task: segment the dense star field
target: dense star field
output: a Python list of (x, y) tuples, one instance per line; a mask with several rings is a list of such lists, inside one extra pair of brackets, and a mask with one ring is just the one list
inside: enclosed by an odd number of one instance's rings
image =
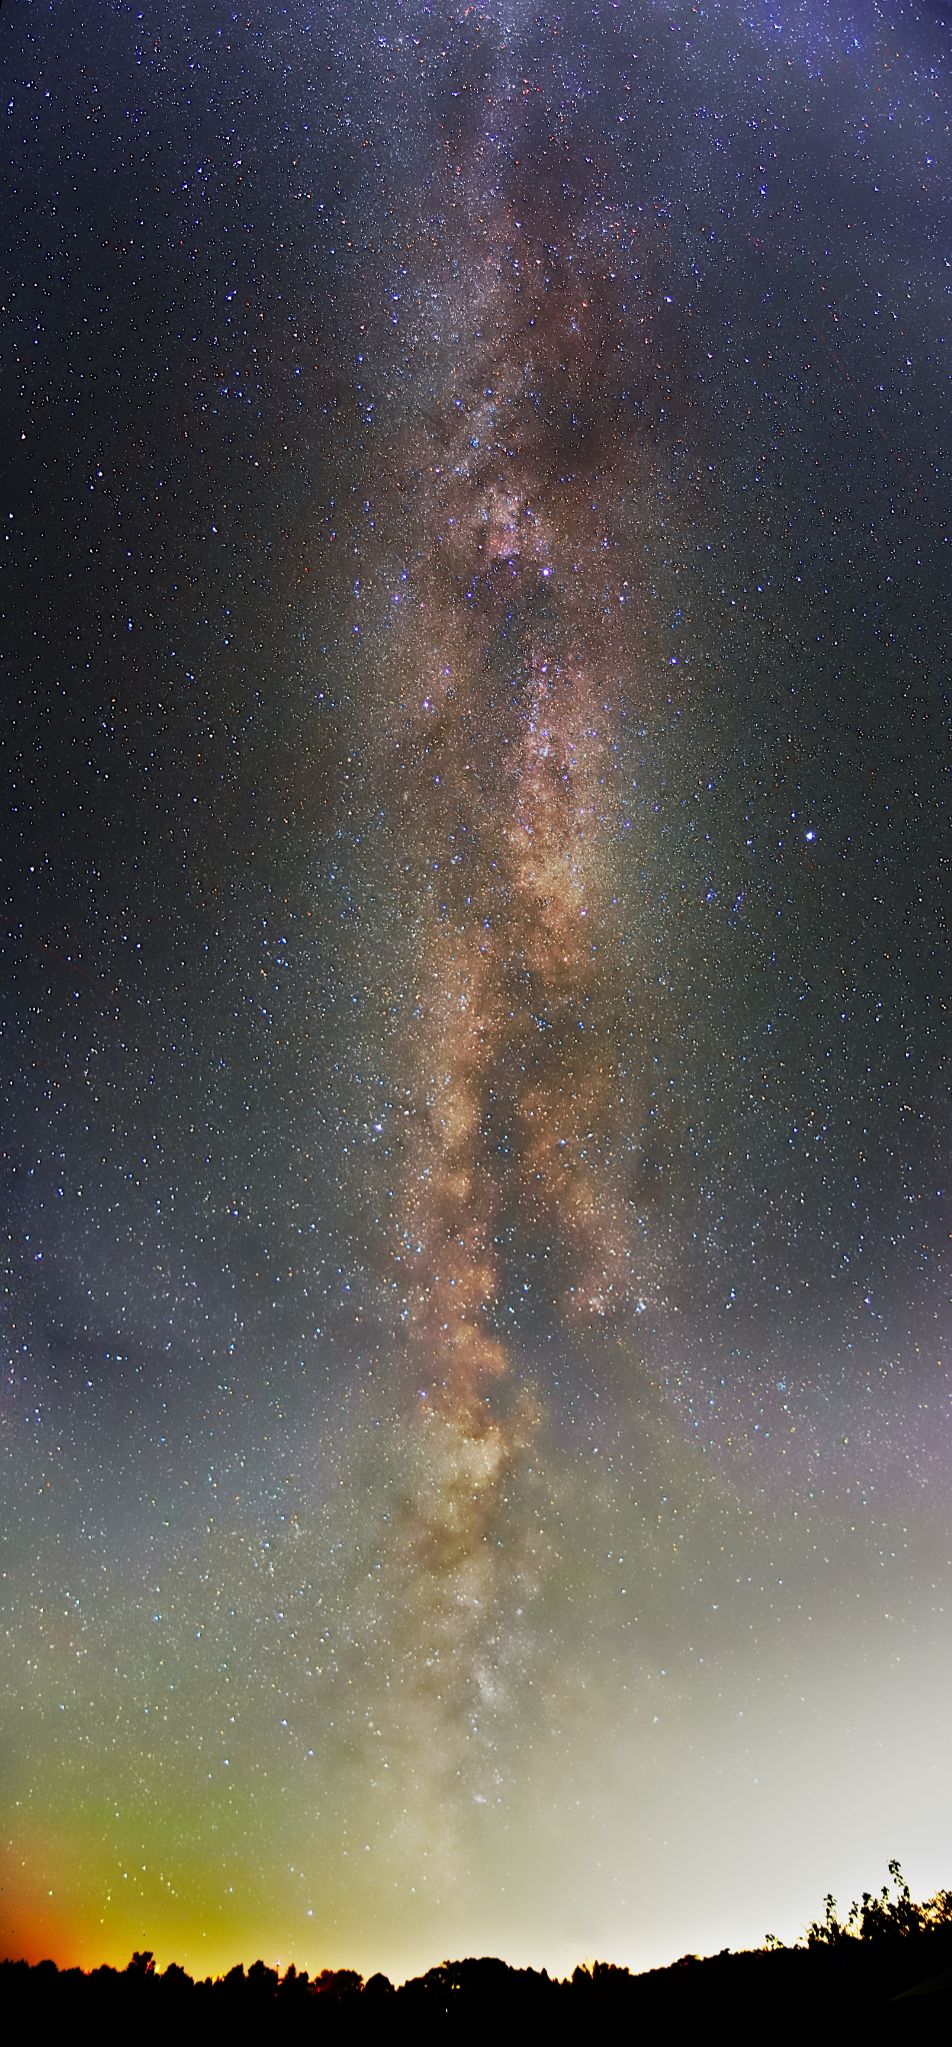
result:
[(593, 1954), (636, 1967), (799, 1930), (826, 1890), (852, 1896), (898, 1854), (918, 1896), (948, 1882), (952, 1417), (949, 1344), (948, 547), (949, 11), (939, 4), (459, 0), (288, 0), (287, 6), (9, 0), (0, 17), (6, 147), (2, 646), (5, 722), (3, 1068), (6, 1238), (0, 1951), (87, 1965), (148, 1948), (201, 1974), (254, 1958), (404, 1975), (456, 1952), (561, 1970)]

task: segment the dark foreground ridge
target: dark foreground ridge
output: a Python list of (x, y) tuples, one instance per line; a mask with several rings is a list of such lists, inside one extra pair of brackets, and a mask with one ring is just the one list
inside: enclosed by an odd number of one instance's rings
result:
[(832, 1895), (800, 1944), (788, 1947), (769, 1935), (758, 1950), (700, 1958), (689, 1954), (670, 1966), (636, 1975), (609, 1962), (580, 1966), (564, 1981), (490, 1957), (445, 1962), (396, 1988), (380, 1973), (364, 1981), (355, 1970), (324, 1970), (313, 1978), (292, 1966), (282, 1975), (259, 1960), (217, 1979), (194, 1980), (175, 1963), (157, 1972), (151, 1953), (135, 1953), (126, 1969), (60, 1970), (53, 1961), (0, 1963), (0, 2025), (19, 2020), (52, 2027), (79, 2022), (107, 2030), (221, 2027), (240, 2033), (253, 2026), (299, 2038), (377, 2037), (409, 2025), (511, 2018), (615, 2026), (657, 2021), (783, 2022), (783, 2030), (806, 2023), (851, 2025), (880, 2014), (907, 2021), (918, 2011), (930, 2027), (952, 2010), (952, 1890), (916, 1904), (896, 1862), (890, 1864), (892, 1886), (862, 1897), (841, 1921)]

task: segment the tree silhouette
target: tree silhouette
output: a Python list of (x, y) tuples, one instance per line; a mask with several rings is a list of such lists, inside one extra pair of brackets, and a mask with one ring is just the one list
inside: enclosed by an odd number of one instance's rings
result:
[(529, 2026), (542, 2033), (552, 2022), (654, 2036), (673, 2024), (682, 2031), (701, 2028), (715, 2016), (732, 2025), (742, 2017), (762, 2028), (773, 2012), (798, 2028), (813, 2025), (817, 2011), (855, 2033), (861, 2020), (889, 2014), (893, 2000), (932, 1998), (935, 2013), (952, 1984), (952, 1889), (940, 1890), (920, 1903), (914, 1900), (897, 1859), (888, 1864), (888, 1881), (877, 1891), (864, 1891), (842, 1916), (832, 1892), (802, 1941), (789, 1947), (771, 1935), (758, 1950), (699, 1958), (696, 1954), (637, 1976), (613, 1962), (586, 1961), (565, 1981), (488, 1956), (446, 1961), (395, 1989), (386, 1976), (374, 1973), (365, 1984), (357, 1970), (324, 1968), (313, 1979), (292, 1964), (282, 1973), (259, 1958), (247, 1970), (239, 1963), (219, 1978), (196, 1982), (174, 1961), (157, 1974), (153, 1952), (136, 1950), (126, 1968), (58, 1969), (55, 1963), (0, 1962), (0, 2027), (30, 2026), (57, 2037), (65, 2027), (109, 2035), (131, 2021), (149, 2036), (181, 2021), (236, 2031), (277, 2027), (278, 2043), (311, 2040), (315, 2021), (329, 2047), (361, 2035), (361, 2012), (371, 2027), (402, 2037), (433, 2020), (451, 2019), (454, 2027)]
[(825, 1919), (821, 1922), (814, 1921), (807, 1930), (808, 1946), (834, 1946), (847, 1940), (878, 1941), (884, 1939), (906, 1938), (919, 1933), (928, 1925), (952, 1923), (952, 1908), (945, 1919), (947, 1893), (938, 1893), (935, 1899), (919, 1905), (912, 1900), (909, 1886), (903, 1877), (899, 1860), (893, 1859), (887, 1865), (892, 1883), (892, 1896), (889, 1884), (883, 1885), (879, 1893), (864, 1892), (859, 1901), (853, 1901), (845, 1921), (839, 1920), (835, 1897), (829, 1893), (825, 1899)]

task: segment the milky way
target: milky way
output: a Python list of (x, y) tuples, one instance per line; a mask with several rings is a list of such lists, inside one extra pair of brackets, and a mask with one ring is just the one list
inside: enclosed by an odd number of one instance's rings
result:
[(948, 1884), (949, 1507), (946, 857), (948, 418), (943, 373), (951, 104), (944, 9), (909, 5), (489, 6), (346, 0), (236, 18), (206, 0), (104, 10), (96, 39), (72, 11), (7, 4), (1, 15), (12, 161), (3, 648), (11, 710), (4, 876), (8, 1537), (3, 1584), (3, 1947), (92, 1963), (145, 1947), (204, 1971), (255, 1955), (402, 1973), (458, 1951), (566, 1967), (588, 1953), (641, 1965), (799, 1929), (828, 1889), (856, 1896), (899, 1854), (918, 1896)]
[[(422, 357), (436, 393), (424, 416), (409, 423), (396, 502), (409, 554), (390, 601), (401, 610), (392, 649), (382, 772), (396, 778), (407, 813), (400, 893), (414, 935), (404, 1023), (411, 1110), (395, 1258), (427, 1449), (423, 1480), (403, 1519), (414, 1661), (435, 1703), (474, 1735), (506, 1664), (504, 1585), (522, 1615), (538, 1565), (538, 1539), (511, 1528), (512, 1493), (533, 1438), (536, 1392), (511, 1386), (519, 1364), (500, 1318), (516, 1238), (536, 1262), (554, 1326), (631, 1315), (651, 1289), (654, 1263), (637, 1197), (644, 1053), (620, 944), (616, 867), (621, 825), (612, 767), (624, 721), (643, 711), (647, 688), (642, 526), (653, 517), (652, 462), (668, 386), (640, 239), (610, 219), (596, 179), (567, 140), (525, 137), (519, 84), (499, 66), (472, 117), (481, 137), (462, 165), (456, 137), (448, 143), (455, 198), (442, 235), (442, 260), (421, 283)], [(516, 153), (529, 147), (530, 181)]]

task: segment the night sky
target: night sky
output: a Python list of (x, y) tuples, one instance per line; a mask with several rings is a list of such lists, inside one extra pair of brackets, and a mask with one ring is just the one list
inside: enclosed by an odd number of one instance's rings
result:
[(948, 305), (952, 177), (949, 9), (933, 4), (618, 0), (325, 0), (269, 7), (204, 0), (8, 0), (0, 15), (3, 200), (3, 1008), (5, 1300), (1, 1950), (90, 1965), (148, 1947), (201, 1973), (255, 1958), (407, 1974), (451, 1954), (488, 1952), (562, 1971), (588, 1955), (640, 1966), (801, 1930), (830, 1888), (848, 1901), (899, 1857), (917, 1896), (952, 1882), (948, 957)]

